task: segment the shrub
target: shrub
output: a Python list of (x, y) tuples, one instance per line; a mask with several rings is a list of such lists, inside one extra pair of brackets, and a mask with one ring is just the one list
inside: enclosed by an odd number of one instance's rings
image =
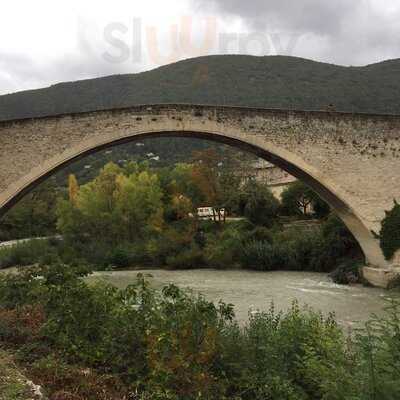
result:
[(359, 271), (361, 265), (357, 262), (350, 260), (351, 261), (346, 261), (342, 263), (333, 271), (329, 275), (335, 283), (339, 284), (343, 284), (345, 285), (350, 284), (359, 283), (361, 278)]
[(357, 368), (355, 378), (359, 384), (358, 393), (360, 399), (396, 399), (400, 398), (400, 387), (398, 383), (400, 380), (400, 371), (399, 367), (400, 353), (400, 301), (391, 299), (388, 303), (383, 317), (372, 316), (371, 320), (367, 322), (364, 328), (356, 335), (355, 342), (355, 350), (359, 352), (359, 367)]
[(130, 249), (129, 249), (125, 246), (120, 246), (118, 247), (113, 249), (111, 252), (109, 259), (109, 264), (116, 267), (117, 268), (127, 268), (131, 266), (131, 262), (133, 258)]
[(248, 269), (263, 270), (271, 270), (274, 268), (267, 262), (272, 253), (272, 246), (270, 243), (261, 241), (251, 240), (242, 246), (242, 250), (240, 260), (243, 267)]
[(291, 229), (284, 231), (255, 230), (248, 235), (248, 239), (243, 241), (241, 264), (244, 268), (262, 270), (289, 270), (323, 272), (330, 272), (346, 259), (356, 261), (362, 261), (362, 252), (357, 242), (341, 221), (335, 217), (331, 217), (322, 225), (322, 229), (316, 229), (312, 231), (307, 231), (296, 229)]
[[(275, 311), (273, 305), (269, 311), (251, 317), (245, 329), (246, 350), (248, 354), (245, 357), (249, 366), (243, 385), (250, 392), (246, 398), (265, 399), (310, 399), (333, 398), (342, 399), (341, 395), (353, 389), (353, 382), (346, 367), (348, 360), (345, 350), (345, 340), (344, 335), (332, 316), (325, 319), (318, 313), (311, 310), (301, 310), (295, 301), (291, 308), (285, 313)], [(329, 371), (326, 378), (319, 374), (319, 369)], [(339, 393), (336, 382), (340, 382)], [(326, 387), (327, 383), (332, 387)]]
[(16, 266), (25, 266), (40, 263), (44, 257), (53, 261), (57, 254), (55, 247), (51, 246), (48, 240), (36, 239), (21, 242), (10, 247), (0, 248), (0, 269)]
[(268, 187), (252, 181), (246, 185), (245, 190), (246, 195), (244, 209), (244, 215), (249, 221), (255, 225), (270, 227), (273, 226), (276, 221), (280, 205), (278, 200), (274, 196)]
[(42, 339), (41, 338), (40, 332), (45, 322), (45, 315), (43, 309), (40, 305), (26, 305), (19, 308), (7, 309), (0, 309), (0, 341), (7, 342), (16, 345), (20, 345)]
[(233, 229), (235, 229), (243, 233), (246, 232), (248, 232), (258, 227), (255, 225), (250, 221), (246, 219), (242, 219), (233, 222), (229, 222), (229, 224), (228, 226)]
[(240, 257), (243, 238), (243, 233), (233, 225), (226, 227), (223, 231), (216, 235), (207, 235), (207, 243), (204, 251), (206, 262), (209, 266), (216, 268), (231, 268), (237, 266), (239, 261), (239, 257)]
[(297, 216), (311, 214), (318, 218), (322, 218), (328, 216), (330, 212), (330, 208), (328, 204), (321, 199), (313, 190), (303, 183), (298, 181), (292, 184), (283, 192), (282, 196), (281, 213), (287, 216)]
[(263, 227), (256, 227), (246, 234), (244, 236), (244, 241), (263, 241), (267, 242), (271, 244), (273, 241), (273, 234), (270, 229)]
[(35, 237), (42, 237), (56, 234), (56, 216), (55, 212), (56, 200), (61, 190), (50, 180), (41, 184), (28, 194), (16, 205), (3, 216), (0, 219), (0, 241), (5, 241)]
[(289, 253), (290, 249), (287, 243), (271, 244), (269, 242), (252, 240), (245, 244), (242, 248), (241, 259), (241, 263), (243, 267), (262, 271), (269, 271), (283, 269), (288, 269), (289, 261), (290, 257)]
[(360, 262), (364, 262), (364, 254), (359, 244), (347, 227), (338, 217), (332, 214), (324, 223), (322, 226), (322, 234), (323, 246), (319, 253), (319, 257), (321, 261), (325, 266), (324, 271), (330, 271), (338, 265), (338, 261), (345, 259), (355, 260)]
[(190, 248), (182, 250), (178, 254), (171, 256), (167, 257), (166, 263), (168, 268), (175, 269), (191, 269), (198, 268), (204, 265), (203, 253), (196, 245), (192, 245)]
[(396, 251), (400, 249), (400, 206), (396, 201), (393, 208), (390, 212), (386, 212), (386, 216), (382, 223), (382, 228), (380, 234), (380, 239), (381, 247), (386, 258), (389, 260), (395, 255)]

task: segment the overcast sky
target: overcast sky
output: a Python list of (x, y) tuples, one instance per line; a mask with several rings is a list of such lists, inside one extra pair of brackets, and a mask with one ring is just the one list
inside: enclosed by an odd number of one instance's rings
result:
[(269, 55), (284, 54), (344, 65), (362, 65), (400, 57), (400, 0), (172, 0), (115, 0), (111, 1), (89, 0), (3, 0), (0, 18), (0, 94), (47, 86), (54, 83), (121, 73), (139, 72), (178, 60), (200, 55), (238, 53), (257, 55)]

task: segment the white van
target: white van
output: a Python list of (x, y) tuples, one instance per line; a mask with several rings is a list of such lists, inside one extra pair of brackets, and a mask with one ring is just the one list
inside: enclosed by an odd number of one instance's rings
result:
[(225, 221), (226, 217), (226, 211), (224, 208), (218, 209), (211, 207), (201, 207), (197, 209), (197, 215), (199, 219), (217, 221), (215, 222)]

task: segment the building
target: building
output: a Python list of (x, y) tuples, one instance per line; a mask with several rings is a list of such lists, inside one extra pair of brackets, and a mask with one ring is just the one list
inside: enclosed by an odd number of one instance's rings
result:
[(258, 182), (265, 184), (269, 187), (276, 198), (281, 199), (282, 194), (285, 189), (290, 185), (296, 181), (296, 179), (285, 171), (266, 161), (261, 159), (251, 163), (248, 166), (244, 180), (245, 181), (252, 179), (256, 180)]

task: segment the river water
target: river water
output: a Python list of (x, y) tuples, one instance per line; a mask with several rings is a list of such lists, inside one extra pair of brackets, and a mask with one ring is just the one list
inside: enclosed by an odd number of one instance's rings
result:
[(222, 300), (235, 305), (236, 318), (243, 324), (247, 319), (249, 311), (258, 311), (268, 310), (273, 301), (275, 309), (284, 310), (288, 308), (295, 299), (303, 306), (308, 306), (325, 314), (334, 312), (338, 321), (345, 329), (349, 329), (361, 326), (372, 314), (382, 315), (389, 299), (395, 297), (400, 298), (400, 293), (376, 288), (365, 287), (361, 285), (351, 286), (335, 285), (326, 274), (298, 272), (257, 272), (238, 270), (226, 271), (207, 269), (178, 271), (155, 270), (137, 271), (97, 272), (89, 279), (94, 280), (104, 280), (122, 289), (136, 280), (137, 273), (152, 275), (148, 279), (155, 288), (160, 288), (166, 284), (173, 283), (182, 288), (189, 289), (202, 294), (208, 299), (214, 301)]

